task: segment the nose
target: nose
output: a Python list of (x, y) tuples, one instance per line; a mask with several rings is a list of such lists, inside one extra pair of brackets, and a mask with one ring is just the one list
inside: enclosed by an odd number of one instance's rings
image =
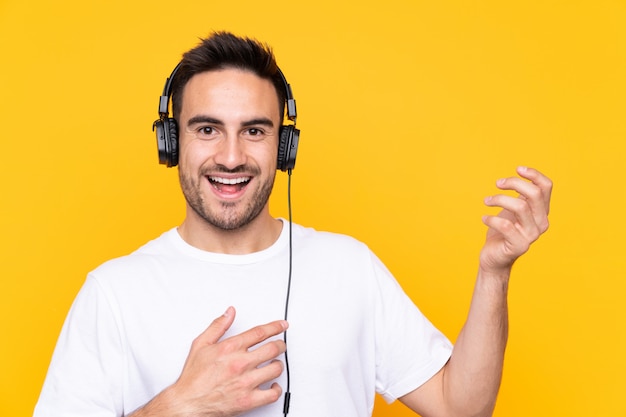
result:
[(223, 166), (229, 169), (234, 169), (246, 163), (245, 143), (236, 135), (230, 134), (221, 139), (216, 147), (214, 158), (215, 163)]

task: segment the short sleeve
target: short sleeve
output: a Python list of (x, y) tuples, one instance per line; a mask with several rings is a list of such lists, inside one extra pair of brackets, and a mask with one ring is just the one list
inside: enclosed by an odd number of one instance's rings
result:
[(447, 363), (452, 351), (452, 344), (420, 311), (402, 289), (396, 280), (378, 258), (372, 255), (372, 261), (378, 287), (376, 299), (376, 390), (387, 402), (391, 402), (419, 387), (437, 373)]
[(60, 334), (33, 417), (116, 417), (122, 415), (123, 366), (122, 347), (119, 328), (109, 301), (95, 279), (90, 275), (79, 292), (69, 312)]

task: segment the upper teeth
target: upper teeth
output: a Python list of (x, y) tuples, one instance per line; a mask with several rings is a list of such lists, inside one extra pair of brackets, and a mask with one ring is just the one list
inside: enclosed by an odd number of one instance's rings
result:
[(249, 181), (249, 177), (230, 178), (214, 177), (211, 176), (210, 179), (211, 181), (229, 185), (232, 185), (241, 183)]

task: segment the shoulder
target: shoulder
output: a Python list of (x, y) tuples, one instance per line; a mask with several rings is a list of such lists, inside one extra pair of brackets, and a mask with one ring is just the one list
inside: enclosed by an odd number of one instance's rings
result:
[(123, 276), (134, 275), (139, 271), (149, 269), (170, 258), (175, 253), (177, 249), (172, 235), (176, 233), (176, 229), (172, 229), (165, 232), (156, 238), (149, 241), (131, 253), (127, 255), (112, 259), (105, 262), (90, 272), (90, 275), (98, 277), (114, 276)]
[(312, 269), (332, 269), (338, 271), (350, 270), (361, 276), (365, 274), (375, 274), (379, 272), (382, 263), (366, 244), (349, 235), (318, 230), (311, 228), (294, 225), (293, 244), (294, 258), (309, 265)]
[(313, 228), (294, 224), (293, 227), (294, 244), (298, 245), (302, 245), (306, 247), (311, 247), (326, 251), (338, 251), (342, 253), (346, 251), (369, 253), (370, 251), (366, 244), (349, 235), (325, 231), (321, 231)]

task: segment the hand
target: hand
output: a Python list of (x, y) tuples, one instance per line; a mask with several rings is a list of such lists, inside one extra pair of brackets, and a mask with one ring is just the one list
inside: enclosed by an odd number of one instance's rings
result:
[(526, 252), (534, 241), (547, 230), (549, 225), (548, 217), (552, 187), (551, 180), (533, 168), (520, 167), (516, 170), (520, 177), (513, 177), (497, 180), (497, 187), (503, 190), (513, 190), (520, 194), (516, 197), (501, 195), (490, 196), (485, 199), (485, 205), (495, 207), (501, 207), (502, 211), (496, 216), (483, 216), (483, 222), (489, 227), (485, 244), (480, 254), (480, 267), (482, 271), (498, 273), (509, 270), (517, 258)]
[[(170, 389), (170, 397), (176, 404), (181, 415), (205, 416), (235, 416), (252, 409), (277, 401), (283, 392), (281, 388), (276, 382), (268, 389), (260, 389), (259, 386), (280, 376), (283, 370), (283, 364), (275, 358), (286, 351), (286, 346), (282, 340), (271, 341), (253, 350), (249, 350), (253, 346), (285, 331), (288, 326), (286, 321), (276, 321), (255, 327), (238, 335), (219, 341), (232, 324), (235, 317), (235, 308), (229, 307), (223, 316), (218, 318), (201, 334), (193, 342), (181, 375), (177, 382)], [(269, 361), (266, 365), (260, 366)]]

